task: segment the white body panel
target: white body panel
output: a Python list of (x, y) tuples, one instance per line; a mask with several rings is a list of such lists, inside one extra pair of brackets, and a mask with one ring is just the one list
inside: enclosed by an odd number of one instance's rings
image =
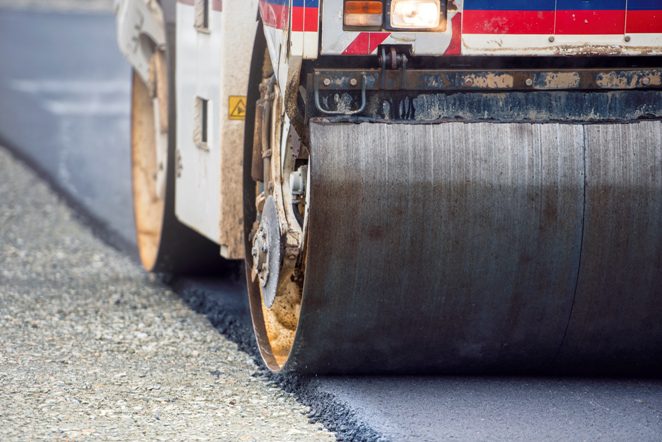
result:
[[(221, 246), (222, 255), (231, 258), (243, 255), (240, 236), (243, 231), (242, 219), (235, 214), (242, 213), (241, 176), (243, 156), (244, 122), (239, 108), (243, 107), (245, 114), (245, 96), (248, 85), (248, 75), (257, 23), (257, 0), (225, 1), (221, 9), (221, 2), (209, 2), (212, 8), (207, 29), (196, 28), (196, 6), (177, 2), (177, 149), (176, 214), (179, 220)], [(200, 142), (200, 111), (196, 112), (196, 99), (203, 99), (208, 101), (207, 128), (207, 143), (203, 147)], [(230, 96), (233, 102), (230, 110)]]
[[(209, 13), (209, 32), (202, 32), (195, 28), (195, 8), (178, 2), (177, 7), (177, 148), (176, 215), (180, 221), (212, 240), (218, 242), (220, 238), (220, 186), (221, 134), (219, 122), (221, 117), (220, 88), (222, 51), (221, 40), (223, 30), (222, 25), (221, 13), (216, 11)], [(198, 145), (193, 138), (198, 123), (196, 119), (196, 98), (208, 100), (208, 140), (206, 149)]]

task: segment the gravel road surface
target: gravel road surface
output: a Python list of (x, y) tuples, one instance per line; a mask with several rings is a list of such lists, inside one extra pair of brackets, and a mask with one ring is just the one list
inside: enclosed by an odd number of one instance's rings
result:
[(333, 435), (304, 417), (308, 410), (265, 378), (253, 361), (233, 343), (219, 335), (205, 318), (194, 313), (173, 292), (139, 269), (132, 260), (98, 240), (55, 195), (31, 172), (0, 148), (0, 436), (0, 440), (69, 439), (173, 440), (208, 439), (235, 441), (298, 440), (334, 440)]

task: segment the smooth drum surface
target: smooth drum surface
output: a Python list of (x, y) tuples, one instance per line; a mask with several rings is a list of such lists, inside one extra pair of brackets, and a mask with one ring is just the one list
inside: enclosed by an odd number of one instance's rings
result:
[(568, 368), (575, 367), (587, 372), (615, 365), (625, 371), (651, 371), (658, 374), (662, 372), (662, 122), (650, 122), (637, 124), (608, 126), (599, 125), (586, 127), (586, 167), (587, 171), (585, 228), (579, 280), (573, 313), (559, 363)]
[(448, 123), (432, 125), (311, 123), (312, 171), (310, 234), (303, 302), (298, 333), (287, 368), (312, 372), (459, 372), (580, 371), (591, 364), (618, 371), (622, 367), (644, 370), (659, 368), (662, 352), (662, 137), (660, 121), (611, 125)]

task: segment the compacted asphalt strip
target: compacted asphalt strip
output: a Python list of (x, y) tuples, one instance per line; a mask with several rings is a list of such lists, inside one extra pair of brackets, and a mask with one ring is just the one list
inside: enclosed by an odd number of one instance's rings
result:
[[(0, 139), (41, 174), (104, 239), (126, 253), (133, 254), (133, 230), (129, 185), (129, 70), (116, 49), (113, 17), (107, 13), (56, 13), (44, 11), (19, 11), (0, 8), (0, 99)], [(561, 439), (662, 440), (662, 384), (661, 380), (441, 377), (275, 377), (260, 373), (310, 407), (309, 418), (323, 423), (341, 439), (383, 440), (556, 440)], [(204, 315), (219, 333), (219, 343), (227, 336), (256, 361), (255, 347), (251, 334), (243, 283), (239, 277), (233, 280), (174, 280), (169, 283), (189, 309)], [(151, 290), (152, 278), (135, 276)], [(135, 264), (123, 268), (130, 274), (135, 271)], [(177, 304), (177, 299), (163, 298)]]

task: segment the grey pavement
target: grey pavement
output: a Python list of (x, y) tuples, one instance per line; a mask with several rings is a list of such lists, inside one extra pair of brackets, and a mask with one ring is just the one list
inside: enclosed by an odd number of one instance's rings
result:
[(24, 9), (29, 8), (33, 10), (50, 11), (83, 12), (112, 11), (114, 0), (0, 0), (0, 8), (10, 9)]
[(22, 155), (45, 172), (59, 187), (98, 219), (101, 223), (128, 240), (133, 241), (133, 219), (131, 215), (129, 153), (130, 70), (121, 57), (115, 41), (113, 16), (108, 13), (93, 12), (82, 14), (65, 13), (58, 11), (29, 11), (0, 9), (0, 53), (3, 61), (0, 66), (0, 138), (6, 144), (20, 146)]
[[(0, 136), (20, 155), (25, 158), (70, 199), (103, 226), (102, 231), (112, 231), (127, 244), (133, 242), (128, 172), (128, 70), (115, 49), (112, 16), (101, 14), (74, 15), (0, 11), (0, 54), (18, 62), (0, 65)], [(295, 394), (301, 402), (312, 407), (310, 415), (344, 439), (429, 440), (662, 440), (662, 380), (439, 377), (403, 377), (353, 377), (271, 378), (284, 389)], [(255, 357), (243, 286), (239, 283), (214, 280), (174, 280), (172, 286), (189, 308), (206, 316), (220, 334), (233, 340), (251, 356)], [(71, 109), (90, 107), (89, 112), (61, 112), (63, 103)], [(16, 87), (27, 80), (35, 87)], [(85, 35), (88, 42), (80, 43), (79, 35)], [(103, 91), (115, 88), (114, 92), (104, 95)], [(90, 60), (81, 67), (81, 60)]]
[(189, 309), (174, 293), (138, 268), (132, 260), (102, 242), (76, 220), (70, 209), (32, 172), (0, 148), (0, 440), (43, 440), (48, 439), (85, 440), (175, 440), (208, 439), (229, 441), (334, 440), (333, 435), (305, 417), (309, 410), (269, 381), (249, 355), (238, 350), (237, 345), (219, 335), (209, 322)]

